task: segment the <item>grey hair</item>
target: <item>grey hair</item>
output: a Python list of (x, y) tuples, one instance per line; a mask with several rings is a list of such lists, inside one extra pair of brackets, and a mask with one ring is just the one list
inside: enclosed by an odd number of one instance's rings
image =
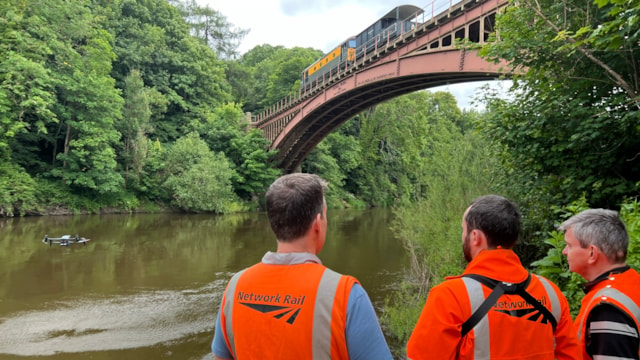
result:
[(629, 239), (626, 227), (616, 211), (604, 209), (588, 209), (577, 214), (566, 220), (559, 226), (559, 230), (564, 231), (572, 230), (573, 234), (578, 241), (581, 247), (585, 248), (591, 245), (598, 247), (610, 261), (615, 264), (626, 262), (627, 251)]

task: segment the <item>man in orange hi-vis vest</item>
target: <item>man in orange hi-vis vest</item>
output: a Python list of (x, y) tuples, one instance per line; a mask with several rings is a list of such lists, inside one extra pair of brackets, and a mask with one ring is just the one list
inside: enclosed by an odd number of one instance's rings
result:
[(584, 359), (603, 359), (632, 360), (640, 358), (640, 340), (638, 331), (640, 318), (640, 275), (626, 264), (626, 260), (629, 238), (626, 227), (616, 211), (604, 209), (588, 209), (568, 219), (560, 225), (560, 230), (565, 231), (566, 246), (562, 253), (567, 256), (570, 271), (577, 273), (588, 281), (584, 286), (586, 295), (582, 300), (580, 312), (575, 320), (577, 335), (582, 347)]
[(525, 269), (512, 249), (518, 238), (520, 227), (520, 213), (515, 204), (501, 196), (487, 195), (474, 200), (465, 212), (462, 222), (462, 241), (464, 257), (469, 263), (462, 275), (449, 277), (442, 283), (431, 289), (424, 307), (407, 345), (407, 356), (413, 360), (433, 359), (438, 360), (461, 359), (488, 360), (505, 359), (534, 360), (581, 360), (581, 352), (570, 315), (567, 300), (555, 284), (540, 276), (532, 275)]
[(332, 359), (392, 360), (390, 350), (385, 340), (369, 297), (355, 278), (337, 273), (323, 266), (317, 255), (324, 246), (327, 228), (326, 205), (324, 194), (327, 185), (319, 176), (311, 174), (295, 173), (280, 177), (270, 187), (266, 195), (266, 207), (271, 227), (277, 239), (277, 251), (265, 254), (261, 262), (234, 275), (227, 286), (218, 316), (212, 347), (215, 359), (327, 360)]

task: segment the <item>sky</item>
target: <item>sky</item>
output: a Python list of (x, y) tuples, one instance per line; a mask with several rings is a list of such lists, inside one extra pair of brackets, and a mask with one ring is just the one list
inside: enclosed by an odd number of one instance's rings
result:
[[(287, 48), (300, 47), (317, 49), (326, 53), (347, 38), (359, 33), (396, 6), (408, 4), (430, 9), (433, 0), (415, 0), (411, 2), (403, 0), (238, 0), (197, 0), (202, 5), (207, 5), (221, 13), (234, 27), (249, 30), (239, 47), (239, 51), (242, 55), (256, 46), (266, 44), (274, 46), (282, 45)], [(469, 109), (473, 108), (481, 110), (481, 105), (471, 105), (472, 98), (486, 82), (472, 82), (460, 84), (448, 85), (429, 89), (433, 91), (449, 91), (457, 98), (459, 107)], [(490, 81), (491, 86), (506, 91), (509, 82), (497, 81)], [(439, 8), (443, 2), (447, 3), (451, 0), (436, 0)]]

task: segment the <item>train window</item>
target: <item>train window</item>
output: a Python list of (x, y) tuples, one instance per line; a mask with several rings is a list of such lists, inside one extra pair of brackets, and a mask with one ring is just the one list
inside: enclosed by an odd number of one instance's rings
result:
[(356, 47), (356, 41), (354, 38), (353, 40), (349, 40), (348, 45), (350, 47)]

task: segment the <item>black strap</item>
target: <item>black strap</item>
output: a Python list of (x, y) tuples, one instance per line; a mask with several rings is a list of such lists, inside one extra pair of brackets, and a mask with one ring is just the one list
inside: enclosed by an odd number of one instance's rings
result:
[(526, 290), (531, 280), (531, 274), (529, 274), (526, 280), (520, 283), (514, 284), (498, 281), (490, 278), (475, 274), (467, 274), (463, 277), (471, 278), (494, 290), (491, 293), (465, 323), (462, 324), (461, 335), (463, 337), (476, 326), (479, 321), (486, 316), (489, 311), (496, 303), (500, 296), (504, 294), (516, 294), (522, 297), (528, 303), (534, 306), (551, 324), (554, 332), (557, 325), (557, 321), (550, 311), (538, 301), (530, 294)]

